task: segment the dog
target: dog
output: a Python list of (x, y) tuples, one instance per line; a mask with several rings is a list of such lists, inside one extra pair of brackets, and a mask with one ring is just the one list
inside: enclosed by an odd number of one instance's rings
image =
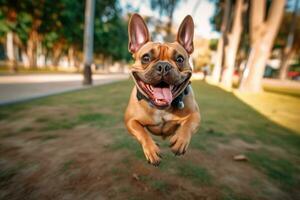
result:
[(161, 136), (165, 139), (169, 136), (171, 150), (176, 155), (181, 155), (185, 154), (190, 142), (192, 136), (196, 131), (200, 123), (200, 114), (199, 109), (194, 97), (193, 91), (190, 85), (190, 80), (192, 73), (192, 69), (189, 63), (189, 58), (194, 49), (193, 45), (194, 25), (192, 17), (189, 15), (184, 18), (179, 28), (176, 41), (172, 43), (159, 43), (151, 41), (148, 29), (142, 17), (137, 14), (133, 14), (129, 20), (128, 29), (129, 41), (128, 48), (134, 59), (134, 63), (131, 69), (131, 74), (135, 83), (134, 87), (131, 94), (124, 118), (125, 124), (128, 132), (134, 136), (142, 146), (144, 154), (149, 163), (155, 166), (159, 165), (161, 161), (161, 156), (159, 146), (152, 138), (150, 134)]

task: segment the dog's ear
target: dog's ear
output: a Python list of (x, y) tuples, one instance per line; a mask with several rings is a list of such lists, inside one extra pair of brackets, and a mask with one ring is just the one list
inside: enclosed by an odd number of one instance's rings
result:
[(177, 35), (177, 42), (183, 46), (188, 53), (189, 54), (191, 54), (192, 53), (194, 49), (193, 45), (194, 27), (194, 23), (192, 17), (189, 15), (187, 15), (184, 19), (179, 28)]
[(142, 17), (136, 13), (132, 15), (129, 21), (128, 27), (128, 31), (129, 39), (128, 48), (131, 53), (134, 53), (138, 51), (140, 47), (146, 43), (150, 40), (149, 32), (147, 27)]

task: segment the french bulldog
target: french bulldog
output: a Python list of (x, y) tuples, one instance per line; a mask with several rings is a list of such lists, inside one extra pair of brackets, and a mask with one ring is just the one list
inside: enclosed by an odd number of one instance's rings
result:
[(129, 20), (128, 29), (129, 41), (128, 48), (134, 59), (134, 63), (131, 69), (131, 74), (135, 83), (125, 114), (124, 119), (127, 129), (138, 141), (141, 145), (145, 156), (149, 163), (155, 166), (159, 165), (161, 161), (161, 156), (160, 149), (157, 143), (152, 139), (151, 134), (159, 136), (163, 138), (169, 138), (171, 150), (176, 155), (181, 155), (185, 154), (190, 142), (192, 136), (196, 131), (200, 123), (200, 114), (198, 106), (195, 100), (193, 91), (190, 84), (190, 80), (192, 73), (192, 69), (189, 63), (189, 58), (194, 49), (193, 45), (194, 25), (192, 17), (188, 15), (184, 19), (179, 28), (176, 41), (172, 43), (160, 43), (151, 41), (148, 29), (142, 17), (137, 14), (133, 14)]

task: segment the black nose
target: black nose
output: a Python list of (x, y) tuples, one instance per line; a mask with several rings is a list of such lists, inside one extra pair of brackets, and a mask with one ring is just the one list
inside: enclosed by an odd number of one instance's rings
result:
[(171, 66), (168, 62), (159, 62), (156, 66), (156, 71), (161, 74), (166, 74), (169, 70), (170, 72)]

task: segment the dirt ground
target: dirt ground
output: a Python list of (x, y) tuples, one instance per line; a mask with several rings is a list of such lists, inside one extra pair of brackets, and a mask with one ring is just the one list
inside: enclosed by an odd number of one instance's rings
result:
[[(14, 105), (0, 108), (0, 199), (75, 199), (201, 199), (205, 200), (222, 199), (267, 199), (278, 200), (300, 199), (300, 175), (299, 171), (300, 139), (299, 135), (277, 125), (265, 118), (230, 94), (212, 86), (199, 82), (193, 83), (203, 118), (202, 125), (200, 129), (193, 138), (187, 154), (182, 157), (174, 156), (168, 147), (168, 139), (154, 138), (161, 146), (163, 159), (160, 167), (153, 167), (146, 162), (139, 144), (125, 130), (122, 119), (132, 85), (130, 81), (126, 81), (81, 91), (40, 99), (27, 103)], [(233, 157), (241, 154), (246, 157), (247, 161), (235, 161)]]

